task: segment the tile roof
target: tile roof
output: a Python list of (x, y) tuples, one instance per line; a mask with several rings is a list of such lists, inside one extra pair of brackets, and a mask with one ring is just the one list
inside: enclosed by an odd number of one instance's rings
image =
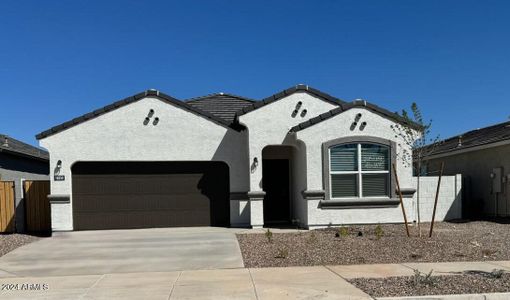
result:
[(37, 140), (50, 136), (59, 132), (77, 125), (86, 121), (97, 117), (106, 113), (117, 109), (118, 108), (138, 101), (149, 96), (157, 98), (165, 102), (173, 104), (181, 108), (192, 112), (200, 116), (210, 120), (225, 127), (229, 127), (230, 123), (221, 118), (220, 118), (198, 108), (188, 104), (156, 90), (148, 90), (115, 102), (111, 104), (61, 124), (53, 127), (36, 135)]
[[(51, 128), (36, 135), (36, 139), (41, 139), (111, 111), (149, 96), (155, 97), (201, 116), (223, 126), (232, 128), (239, 131), (245, 128), (237, 122), (237, 117), (250, 112), (270, 103), (274, 102), (297, 92), (305, 92), (338, 106), (334, 109), (293, 127), (290, 131), (298, 131), (324, 120), (351, 108), (363, 106), (378, 113), (394, 119), (402, 123), (407, 123), (404, 119), (396, 114), (364, 101), (356, 101), (348, 103), (330, 95), (306, 85), (297, 85), (259, 101), (235, 95), (223, 93), (219, 93), (188, 99), (184, 101), (179, 100), (155, 90), (149, 90), (121, 100)], [(413, 123), (412, 126), (418, 128), (418, 125)]]
[(9, 153), (15, 155), (37, 159), (47, 161), (49, 160), (49, 156), (48, 152), (44, 150), (34, 146), (27, 144), (4, 134), (0, 134), (0, 152), (4, 152)]
[(420, 125), (413, 122), (409, 122), (399, 115), (395, 113), (389, 111), (376, 105), (370, 103), (364, 100), (356, 100), (349, 103), (345, 103), (339, 104), (339, 107), (333, 109), (320, 115), (310, 119), (295, 126), (290, 129), (290, 132), (296, 132), (305, 129), (323, 121), (333, 117), (346, 111), (352, 108), (358, 107), (362, 107), (373, 111), (378, 114), (382, 115), (403, 124), (406, 124), (416, 129), (420, 129)]
[(338, 105), (346, 102), (323, 92), (313, 88), (307, 85), (300, 84), (293, 87), (286, 89), (266, 98), (259, 101), (255, 102), (251, 105), (244, 108), (236, 113), (236, 117), (250, 112), (266, 105), (279, 100), (294, 93), (299, 92), (306, 92), (333, 104)]
[[(510, 140), (510, 121), (501, 123), (483, 128), (472, 130), (459, 135), (454, 136), (436, 143), (432, 152), (427, 155), (431, 156), (459, 151), (472, 148), (478, 146), (488, 145), (503, 141)], [(426, 147), (432, 147), (431, 145)]]
[(250, 106), (256, 101), (248, 98), (235, 95), (223, 93), (217, 93), (186, 100), (184, 101), (191, 106), (207, 112), (211, 114), (228, 122), (233, 122), (237, 111), (239, 111), (246, 107)]

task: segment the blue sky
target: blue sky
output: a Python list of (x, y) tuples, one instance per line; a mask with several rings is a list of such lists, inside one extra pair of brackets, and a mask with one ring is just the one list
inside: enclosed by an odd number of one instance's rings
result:
[(0, 1), (0, 132), (36, 145), (34, 134), (117, 100), (150, 88), (155, 88), (180, 99), (218, 92), (226, 92), (259, 99), (299, 83), (307, 84), (348, 101), (361, 97), (393, 111), (408, 108), (413, 101), (418, 103), (426, 117), (433, 119), (433, 132), (444, 138), (468, 130), (508, 120), (510, 113), (510, 3), (506, 1), (293, 1)]

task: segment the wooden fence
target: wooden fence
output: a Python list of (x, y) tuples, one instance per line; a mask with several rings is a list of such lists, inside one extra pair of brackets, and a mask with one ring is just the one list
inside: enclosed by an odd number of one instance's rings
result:
[(15, 226), (15, 211), (14, 182), (10, 181), (0, 181), (0, 233), (10, 233), (14, 232)]
[(45, 232), (51, 230), (51, 219), (50, 204), (47, 196), (50, 194), (50, 185), (49, 181), (24, 181), (23, 192), (24, 190), (25, 209), (26, 231), (33, 232)]

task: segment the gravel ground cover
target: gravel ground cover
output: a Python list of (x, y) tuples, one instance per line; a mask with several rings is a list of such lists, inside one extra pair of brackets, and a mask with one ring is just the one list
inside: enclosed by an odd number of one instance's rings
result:
[(393, 224), (358, 226), (354, 226), (307, 231), (296, 233), (272, 233), (271, 242), (266, 234), (238, 234), (238, 239), (246, 267), (263, 267), (356, 264), (419, 262), (466, 261), (501, 260), (510, 260), (510, 224), (477, 221), (464, 223), (435, 223), (434, 237), (428, 238), (428, 224), (422, 225), (423, 237), (419, 238), (416, 226), (411, 227), (411, 239), (406, 236), (403, 224)]
[(24, 245), (35, 241), (39, 239), (39, 237), (23, 234), (0, 234), (0, 257), (15, 249)]
[(432, 282), (428, 284), (422, 283), (416, 283), (414, 277), (391, 277), (382, 279), (370, 278), (361, 278), (348, 280), (354, 285), (373, 297), (394, 297), (435, 295), (458, 294), (496, 293), (503, 292), (510, 292), (510, 274), (504, 274), (499, 278), (483, 275), (478, 275), (472, 274), (470, 275), (462, 275), (434, 276), (431, 278)]

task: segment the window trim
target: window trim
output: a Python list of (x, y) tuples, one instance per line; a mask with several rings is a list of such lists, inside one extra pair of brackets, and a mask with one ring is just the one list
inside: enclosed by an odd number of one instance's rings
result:
[[(392, 163), (390, 155), (391, 151), (390, 146), (379, 144), (381, 143), (365, 142), (361, 143), (357, 142), (355, 143), (350, 143), (333, 145), (328, 148), (328, 159), (331, 163), (331, 149), (338, 146), (347, 145), (356, 145), (357, 157), (357, 164), (356, 171), (329, 171), (328, 179), (330, 188), (332, 186), (331, 179), (333, 174), (344, 175), (356, 175), (357, 197), (334, 197), (331, 195), (331, 199), (336, 200), (348, 199), (357, 198), (361, 199), (380, 198), (390, 198), (391, 196), (390, 187), (391, 183), (388, 179), (388, 189), (389, 195), (373, 196), (363, 196), (363, 175), (366, 174), (370, 175), (373, 174), (388, 174), (390, 180), (391, 173), (390, 175), (391, 162)], [(362, 144), (377, 145), (384, 147), (388, 150), (388, 158), (389, 162), (388, 166), (388, 170), (376, 171), (364, 171), (362, 167)]]
[[(325, 201), (337, 202), (354, 203), (359, 200), (360, 205), (365, 205), (372, 202), (375, 204), (384, 202), (388, 202), (388, 200), (396, 198), (396, 184), (395, 179), (391, 171), (392, 165), (396, 160), (396, 143), (391, 140), (370, 136), (354, 136), (348, 137), (339, 138), (324, 142), (322, 145), (323, 167), (323, 188), (325, 192)], [(332, 198), (330, 187), (331, 187), (330, 157), (330, 148), (335, 146), (349, 144), (359, 144), (357, 145), (364, 144), (377, 144), (389, 147), (390, 161), (388, 171), (369, 171), (366, 173), (372, 173), (376, 174), (377, 172), (388, 173), (390, 185), (389, 188), (389, 196), (377, 196), (363, 197), (360, 191), (362, 188), (362, 182), (359, 182), (358, 187), (358, 191), (359, 197)], [(344, 174), (357, 174), (357, 182), (363, 173), (362, 169), (357, 171), (348, 171)], [(358, 147), (358, 160), (360, 160), (359, 156), (361, 155)], [(361, 160), (357, 163), (360, 164)]]

